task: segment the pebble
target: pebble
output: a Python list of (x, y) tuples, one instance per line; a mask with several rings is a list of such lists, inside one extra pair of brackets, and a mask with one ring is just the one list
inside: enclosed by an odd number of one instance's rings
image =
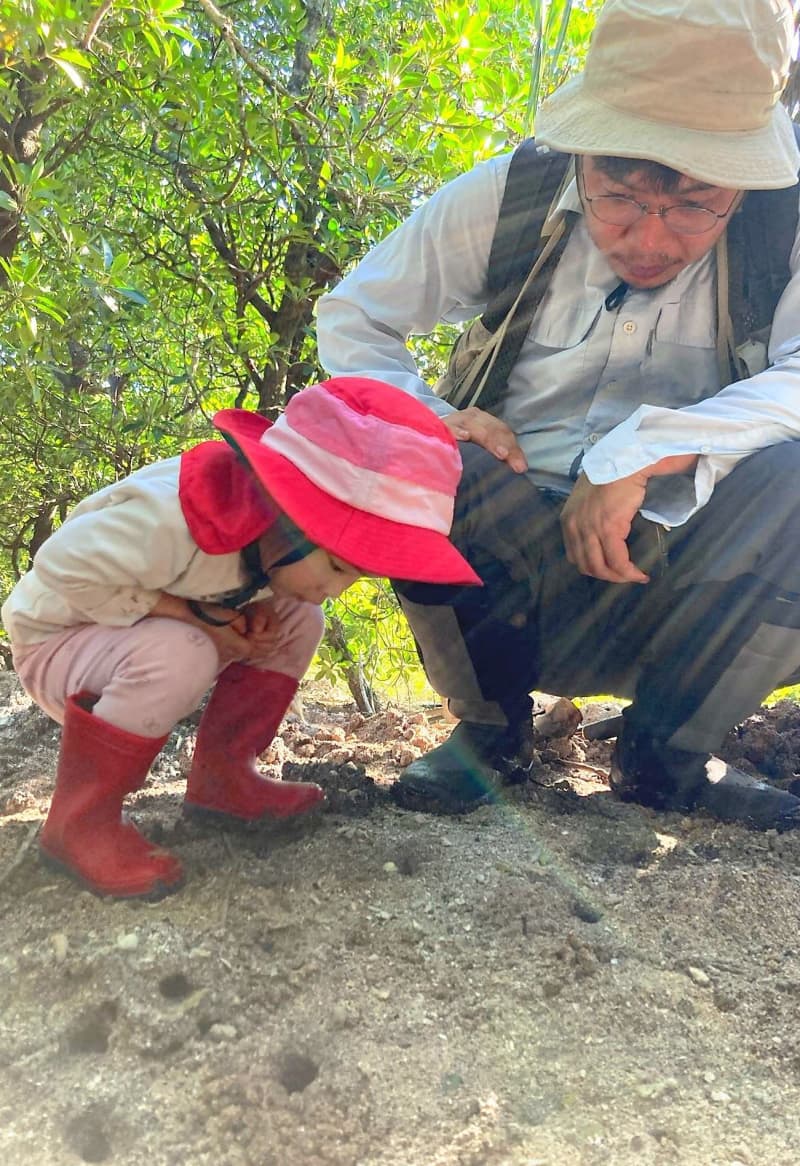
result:
[(733, 992), (720, 990), (715, 990), (714, 995), (714, 1003), (717, 1009), (722, 1012), (728, 1012), (733, 1011), (738, 1007), (739, 999)]
[(679, 1085), (677, 1079), (673, 1077), (668, 1077), (663, 1079), (645, 1081), (640, 1083), (635, 1086), (635, 1092), (643, 1099), (653, 1100), (662, 1098), (665, 1094), (678, 1091)]
[(121, 950), (129, 951), (138, 949), (139, 943), (139, 937), (135, 931), (130, 933), (120, 933), (117, 937), (116, 942), (116, 946)]
[(699, 986), (705, 987), (710, 985), (711, 981), (709, 976), (703, 969), (693, 966), (689, 966), (687, 969), (687, 974), (693, 982)]
[(347, 1008), (341, 1004), (336, 1004), (331, 1010), (331, 1022), (338, 1028), (347, 1028), (351, 1021), (351, 1016)]
[(64, 961), (67, 955), (69, 947), (69, 942), (66, 934), (60, 932), (51, 935), (50, 940), (56, 961), (60, 963)]
[(222, 1023), (215, 1023), (209, 1028), (208, 1033), (209, 1037), (213, 1040), (220, 1043), (227, 1041), (235, 1040), (238, 1034), (237, 1030), (233, 1025)]
[(591, 923), (596, 923), (601, 921), (603, 917), (603, 911), (597, 906), (584, 899), (576, 899), (573, 904), (572, 909), (575, 916), (583, 921)]
[(388, 874), (395, 874), (398, 872), (398, 868), (395, 862), (391, 861), (388, 861), (383, 864), (383, 871)]

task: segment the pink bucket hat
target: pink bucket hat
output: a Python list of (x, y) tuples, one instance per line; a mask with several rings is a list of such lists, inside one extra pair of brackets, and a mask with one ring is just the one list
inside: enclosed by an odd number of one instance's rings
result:
[(481, 580), (448, 539), (462, 466), (458, 446), (450, 431), (429, 408), (396, 387), (366, 378), (336, 377), (295, 394), (274, 424), (259, 414), (235, 408), (216, 413), (212, 422), (237, 451), (268, 494), (313, 543), (369, 574), (443, 584), (480, 584)]

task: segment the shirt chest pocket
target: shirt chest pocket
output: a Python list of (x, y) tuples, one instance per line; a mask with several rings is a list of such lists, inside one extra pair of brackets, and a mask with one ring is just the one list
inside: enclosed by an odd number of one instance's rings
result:
[(584, 342), (593, 328), (600, 311), (595, 305), (565, 304), (558, 306), (547, 296), (536, 312), (525, 341), (525, 349), (533, 353), (540, 353), (574, 349)]
[(664, 304), (659, 311), (656, 323), (649, 337), (642, 366), (643, 382), (657, 391), (660, 404), (679, 406), (699, 401), (717, 393), (721, 387), (717, 363), (715, 328), (710, 313), (700, 309), (692, 297), (681, 302)]

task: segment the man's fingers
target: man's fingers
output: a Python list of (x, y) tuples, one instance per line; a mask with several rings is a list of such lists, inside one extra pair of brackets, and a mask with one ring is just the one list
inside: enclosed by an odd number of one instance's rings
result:
[(583, 573), (608, 582), (646, 584), (650, 578), (631, 561), (627, 541), (633, 520), (643, 500), (646, 481), (640, 474), (603, 485), (594, 485), (584, 476), (580, 476), (563, 508), (561, 519), (563, 536), (568, 559)]
[(649, 579), (633, 562), (630, 557), (627, 544), (624, 540), (612, 540), (601, 545), (604, 557), (604, 564), (610, 575), (597, 577), (610, 578), (614, 582), (648, 583)]
[(610, 539), (603, 541), (596, 535), (590, 532), (580, 537), (565, 532), (565, 542), (568, 561), (572, 563), (580, 573), (605, 581), (617, 583), (647, 583), (650, 579), (630, 559), (627, 544), (624, 540)]
[(458, 440), (470, 441), (484, 448), (500, 460), (506, 461), (509, 466), (517, 472), (524, 472), (527, 468), (526, 459), (511, 429), (503, 422), (482, 410), (473, 407), (447, 415), (442, 419)]

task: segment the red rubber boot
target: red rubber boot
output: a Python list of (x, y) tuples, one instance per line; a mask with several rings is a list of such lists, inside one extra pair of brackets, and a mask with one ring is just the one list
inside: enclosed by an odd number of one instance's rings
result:
[(298, 687), (297, 679), (281, 673), (260, 670), (235, 662), (220, 674), (200, 722), (192, 767), (188, 780), (184, 810), (189, 815), (225, 815), (244, 821), (253, 821), (263, 817), (284, 818), (307, 811), (324, 799), (324, 791), (317, 784), (274, 780), (261, 775), (256, 768), (256, 760), (271, 742)]
[(54, 796), (40, 839), (40, 851), (47, 862), (68, 872), (95, 893), (122, 898), (139, 897), (159, 898), (178, 889), (184, 880), (180, 862), (169, 852), (148, 842), (132, 824), (122, 819), (122, 804), (126, 795), (144, 786), (150, 765), (167, 738), (145, 738), (130, 733), (93, 716), (91, 709), (98, 697), (84, 691), (67, 699)]

